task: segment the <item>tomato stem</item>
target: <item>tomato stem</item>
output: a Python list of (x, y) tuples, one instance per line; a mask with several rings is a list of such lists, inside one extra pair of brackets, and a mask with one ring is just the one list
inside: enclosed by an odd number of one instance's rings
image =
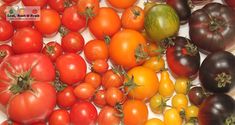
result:
[(199, 52), (197, 46), (192, 43), (191, 44), (187, 38), (187, 44), (185, 46), (186, 49), (188, 54), (191, 56), (194, 56)]
[(57, 91), (61, 91), (65, 89), (67, 86), (67, 84), (62, 83), (60, 80), (60, 75), (58, 71), (56, 71), (56, 77), (54, 83), (54, 87), (55, 87)]
[(135, 54), (136, 62), (139, 63), (141, 63), (139, 62), (148, 58), (148, 55), (146, 51), (145, 52), (145, 48), (143, 44), (139, 44), (137, 48), (135, 50)]
[(209, 14), (210, 19), (211, 19), (209, 27), (209, 30), (213, 32), (219, 32), (219, 31), (225, 24), (225, 22), (223, 20), (213, 17), (212, 18)]
[(3, 58), (7, 55), (6, 51), (0, 51), (0, 58)]
[(59, 28), (59, 32), (62, 38), (64, 36), (70, 31), (68, 29), (62, 26)]
[(217, 74), (216, 78), (215, 76), (215, 81), (217, 81), (217, 84), (219, 88), (227, 87), (226, 86), (226, 84), (230, 84), (233, 82), (231, 81), (232, 79), (231, 75), (224, 72)]

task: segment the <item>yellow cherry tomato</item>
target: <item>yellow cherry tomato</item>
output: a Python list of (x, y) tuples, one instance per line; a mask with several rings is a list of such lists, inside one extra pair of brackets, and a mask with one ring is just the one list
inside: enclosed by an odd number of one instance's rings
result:
[(182, 125), (183, 120), (182, 120), (178, 111), (174, 108), (166, 110), (166, 112), (164, 114), (164, 121), (165, 125)]
[(186, 120), (188, 121), (189, 120), (192, 118), (197, 118), (198, 116), (198, 114), (199, 108), (193, 105), (189, 106), (188, 106), (185, 111)]
[(159, 87), (159, 94), (166, 98), (168, 98), (172, 96), (174, 92), (174, 86), (173, 82), (170, 78), (168, 71), (164, 70), (166, 71), (162, 71), (161, 73), (161, 77)]
[(165, 125), (163, 121), (157, 118), (151, 118), (153, 119), (149, 119), (144, 125)]
[(149, 103), (151, 111), (154, 113), (158, 114), (163, 113), (164, 110), (166, 106), (166, 102), (163, 96), (159, 94), (157, 94), (152, 97), (151, 98)]
[(156, 72), (158, 72), (165, 68), (165, 63), (162, 57), (158, 57), (154, 56), (155, 57), (151, 57), (146, 61), (145, 62), (143, 65), (145, 67), (152, 69)]
[(177, 94), (173, 96), (172, 100), (171, 104), (172, 102), (172, 107), (176, 108), (178, 111), (182, 111), (182, 109), (185, 110), (188, 106), (188, 100), (186, 95), (182, 94)]
[(187, 78), (177, 78), (175, 82), (175, 90), (177, 94), (187, 94), (188, 91), (190, 86), (190, 80)]

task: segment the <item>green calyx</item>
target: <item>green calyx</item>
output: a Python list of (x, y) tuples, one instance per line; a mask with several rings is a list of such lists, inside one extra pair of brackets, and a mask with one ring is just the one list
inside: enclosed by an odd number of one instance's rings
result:
[(7, 55), (6, 51), (0, 51), (0, 58), (3, 58)]
[(225, 123), (225, 125), (235, 125), (235, 115), (234, 114), (226, 118)]
[(135, 54), (136, 62), (138, 63), (142, 61), (143, 60), (147, 59), (148, 57), (148, 56), (147, 52), (146, 52), (143, 44), (139, 44), (137, 48), (135, 50)]
[(233, 82), (231, 81), (232, 79), (231, 75), (224, 72), (217, 74), (215, 78), (215, 81), (217, 81), (217, 86), (220, 88), (226, 87), (227, 84), (231, 84)]

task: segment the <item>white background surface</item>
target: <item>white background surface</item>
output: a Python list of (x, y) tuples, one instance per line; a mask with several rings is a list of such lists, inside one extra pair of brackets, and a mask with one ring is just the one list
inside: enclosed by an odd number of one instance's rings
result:
[[(188, 34), (188, 24), (184, 24), (186, 25), (181, 25), (179, 33), (179, 36), (183, 36), (186, 37), (190, 36)], [(44, 42), (46, 43), (52, 41), (56, 41), (60, 43), (61, 39), (60, 35), (58, 33), (55, 37), (49, 38), (44, 38)], [(94, 37), (90, 34), (88, 30), (85, 30), (82, 34), (85, 40), (85, 42), (87, 42), (92, 39), (94, 39)], [(162, 115), (159, 115), (153, 114), (150, 110), (149, 108), (149, 118), (157, 118), (155, 117), (162, 119)], [(1, 111), (0, 112), (0, 123), (6, 119), (6, 115)], [(143, 8), (144, 1), (145, 2), (147, 1), (145, 0), (139, 0), (136, 4), (141, 7)], [(101, 7), (104, 6), (109, 6), (106, 1), (107, 0), (101, 0)], [(195, 84), (199, 84), (198, 79), (197, 79), (192, 82)], [(201, 62), (205, 57), (205, 55), (201, 54)], [(199, 8), (201, 8), (201, 6), (197, 6), (192, 10), (195, 10)], [(223, 3), (221, 0), (214, 0), (214, 2), (218, 2)], [(119, 14), (122, 14), (120, 13), (124, 10), (117, 10)], [(88, 68), (88, 73), (89, 71), (89, 66)], [(1, 4), (1, 0), (0, 1), (0, 6)], [(172, 80), (174, 80), (173, 77)], [(83, 52), (82, 55), (83, 57)], [(235, 99), (235, 96), (233, 96), (234, 97)], [(234, 93), (233, 95), (235, 95)], [(169, 101), (168, 103), (170, 103)], [(148, 103), (147, 104), (148, 106)]]

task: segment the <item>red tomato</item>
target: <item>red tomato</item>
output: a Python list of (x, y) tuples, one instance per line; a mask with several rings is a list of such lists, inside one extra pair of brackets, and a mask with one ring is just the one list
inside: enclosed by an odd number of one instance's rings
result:
[(12, 5), (17, 3), (21, 0), (2, 0), (4, 3)]
[(103, 90), (99, 90), (95, 93), (93, 101), (96, 106), (101, 107), (105, 106), (107, 104), (105, 98), (105, 92), (107, 91)]
[(112, 87), (119, 87), (123, 84), (124, 80), (123, 74), (122, 76), (121, 74), (114, 72), (114, 71), (110, 69), (111, 70), (109, 70), (103, 74), (102, 79), (102, 86), (107, 89), (107, 88)]
[(0, 44), (0, 63), (6, 58), (12, 55), (14, 55), (14, 53), (12, 47), (6, 44), (2, 44), (1, 46)]
[(227, 4), (229, 6), (235, 9), (235, 1), (233, 0), (224, 0)]
[[(41, 10), (40, 21), (35, 21), (34, 24), (37, 30), (43, 34), (43, 35), (48, 36), (52, 36), (56, 34), (60, 27), (61, 23), (60, 16), (58, 12), (54, 10), (50, 9), (43, 9)], [(28, 1), (30, 0), (26, 0)]]
[(60, 108), (64, 108), (68, 109), (69, 108), (74, 104), (75, 104), (77, 99), (74, 93), (73, 94), (74, 88), (71, 86), (69, 86), (67, 87), (61, 91), (57, 92), (57, 104)]
[(54, 62), (55, 62), (56, 59), (63, 54), (63, 49), (59, 43), (52, 41), (53, 42), (48, 42), (44, 47), (42, 50), (42, 53), (49, 57), (53, 63)]
[(67, 110), (59, 109), (54, 111), (53, 111), (49, 118), (49, 125), (70, 125), (70, 121), (69, 112), (68, 114)]
[(90, 32), (98, 39), (103, 40), (108, 36), (110, 37), (114, 35), (114, 34), (120, 30), (121, 26), (121, 21), (116, 11), (110, 7), (101, 7), (99, 10), (98, 14), (93, 18), (91, 20), (90, 19), (88, 24)]
[(109, 106), (114, 106), (119, 103), (120, 105), (123, 101), (124, 103), (125, 97), (125, 96), (123, 92), (119, 89), (114, 87), (111, 87), (107, 89), (105, 93), (105, 97), (107, 104), (111, 105)]
[(96, 108), (95, 108), (93, 104), (89, 102), (78, 102), (74, 104), (71, 110), (70, 115), (71, 120), (71, 124), (76, 125), (95, 125), (96, 123), (97, 117), (98, 117)]
[(48, 125), (44, 122), (39, 122), (31, 124), (32, 125)]
[(104, 109), (103, 107), (99, 113), (98, 118), (97, 122), (98, 120), (98, 125), (119, 125), (121, 120), (120, 117), (116, 116), (120, 113), (114, 108), (109, 106), (105, 106)]
[(86, 18), (78, 13), (77, 10), (76, 6), (73, 6), (66, 8), (63, 13), (62, 16), (62, 24), (67, 28), (72, 31), (76, 32), (82, 29), (83, 28), (85, 28), (86, 24)]
[(0, 41), (2, 42), (6, 42), (7, 41), (13, 36), (14, 32), (13, 26), (8, 21), (1, 19), (0, 20)]
[(100, 7), (99, 2), (101, 1), (97, 0), (81, 0), (77, 1), (77, 4), (76, 4), (78, 12), (83, 14), (87, 17), (85, 18), (90, 18), (90, 19), (97, 15)]
[(33, 22), (31, 21), (13, 21), (11, 22), (14, 28), (18, 29), (26, 27), (32, 27), (33, 26)]
[(4, 120), (6, 121), (3, 121), (0, 125), (19, 125), (21, 124), (8, 120)]
[(18, 122), (22, 124), (29, 124), (34, 123), (40, 121), (44, 121), (50, 114), (53, 110), (55, 106), (56, 102), (56, 92), (55, 88), (51, 84), (55, 78), (55, 70), (53, 65), (49, 58), (42, 54), (38, 53), (33, 53), (29, 54), (25, 54), (13, 56), (8, 57), (0, 66), (0, 103), (5, 106), (7, 105), (6, 109), (8, 117), (12, 120)]
[(87, 83), (91, 84), (95, 89), (99, 87), (101, 83), (101, 77), (98, 73), (92, 72), (90, 72), (86, 74), (84, 82), (85, 81)]
[(82, 51), (84, 44), (84, 39), (82, 35), (80, 33), (76, 32), (70, 32), (64, 36), (63, 37), (61, 43), (61, 45), (64, 51), (67, 52), (76, 53), (80, 53)]
[(6, 9), (8, 5), (9, 4), (4, 4), (0, 5), (0, 18), (5, 19), (6, 19)]
[(71, 3), (70, 0), (48, 0), (48, 4), (52, 10), (53, 9), (57, 11), (57, 12), (62, 13), (67, 6), (68, 8)]
[(108, 69), (109, 67), (109, 65), (107, 61), (102, 59), (98, 59), (92, 62), (92, 66), (91, 67), (93, 71), (98, 73), (101, 74), (105, 73)]
[(88, 62), (91, 62), (95, 60), (100, 59), (108, 60), (109, 55), (108, 52), (108, 47), (104, 41), (98, 40), (94, 39), (96, 40), (92, 40), (88, 41), (84, 47), (84, 54)]
[(15, 34), (12, 39), (12, 46), (13, 50), (16, 54), (29, 53), (36, 52), (40, 52), (43, 46), (43, 38), (41, 34), (36, 30), (32, 28), (27, 27), (25, 28), (24, 28), (17, 30)]
[(137, 0), (107, 0), (111, 5), (112, 6), (116, 8), (125, 9), (132, 6)]
[(83, 100), (87, 100), (91, 98), (94, 94), (95, 93), (95, 89), (91, 84), (87, 83), (82, 83), (78, 85), (77, 85), (74, 90), (74, 93), (77, 98)]
[(85, 77), (87, 66), (86, 68), (86, 64), (83, 58), (79, 55), (72, 53), (66, 53), (68, 54), (61, 55), (61, 56), (57, 58), (56, 63), (56, 68), (58, 71), (60, 75), (60, 80), (66, 84), (71, 85), (80, 82)]
[(47, 4), (47, 0), (22, 0), (22, 3), (26, 6), (40, 6), (41, 8), (45, 6)]

